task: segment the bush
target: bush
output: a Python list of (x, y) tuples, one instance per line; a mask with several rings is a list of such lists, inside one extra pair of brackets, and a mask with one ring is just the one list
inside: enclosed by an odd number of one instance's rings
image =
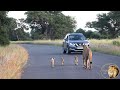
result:
[(10, 43), (8, 39), (9, 38), (6, 38), (1, 35), (0, 38), (0, 45), (3, 46), (9, 45)]
[(120, 46), (120, 42), (118, 41), (113, 41), (113, 45)]
[(5, 46), (10, 44), (8, 37), (7, 32), (5, 28), (6, 27), (0, 26), (0, 46)]

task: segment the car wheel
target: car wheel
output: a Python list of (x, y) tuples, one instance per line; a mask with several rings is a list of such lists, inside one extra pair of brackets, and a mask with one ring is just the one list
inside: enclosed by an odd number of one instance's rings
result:
[(66, 52), (63, 48), (63, 54), (67, 53)]
[(71, 52), (70, 53), (69, 48), (67, 48), (66, 51), (67, 54), (70, 54)]

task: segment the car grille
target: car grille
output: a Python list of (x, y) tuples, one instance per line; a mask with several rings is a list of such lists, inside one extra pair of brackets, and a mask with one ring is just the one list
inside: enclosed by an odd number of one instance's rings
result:
[(81, 46), (81, 43), (75, 43), (75, 45), (76, 47)]

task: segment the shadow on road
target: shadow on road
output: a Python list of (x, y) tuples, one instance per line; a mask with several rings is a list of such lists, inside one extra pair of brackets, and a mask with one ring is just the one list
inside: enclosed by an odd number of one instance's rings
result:
[(82, 53), (78, 52), (73, 52), (69, 54), (62, 54), (65, 55), (82, 55)]
[(68, 54), (58, 53), (49, 53), (49, 55), (82, 55), (82, 53), (72, 53)]

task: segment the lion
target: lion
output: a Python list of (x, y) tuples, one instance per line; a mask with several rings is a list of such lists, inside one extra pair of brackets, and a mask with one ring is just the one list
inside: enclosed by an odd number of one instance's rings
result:
[(117, 77), (117, 76), (119, 73), (119, 68), (118, 70), (117, 66), (113, 65), (110, 65), (108, 68), (108, 74), (109, 78), (113, 78)]
[(54, 67), (55, 65), (55, 58), (51, 58), (51, 66)]
[(64, 65), (64, 58), (62, 56), (61, 60), (62, 58), (61, 64)]
[(92, 68), (92, 51), (88, 45), (83, 44), (83, 54), (82, 52), (83, 60), (83, 67), (87, 69), (87, 68), (90, 69)]
[(78, 56), (75, 56), (75, 60), (74, 61), (75, 65), (78, 65)]

